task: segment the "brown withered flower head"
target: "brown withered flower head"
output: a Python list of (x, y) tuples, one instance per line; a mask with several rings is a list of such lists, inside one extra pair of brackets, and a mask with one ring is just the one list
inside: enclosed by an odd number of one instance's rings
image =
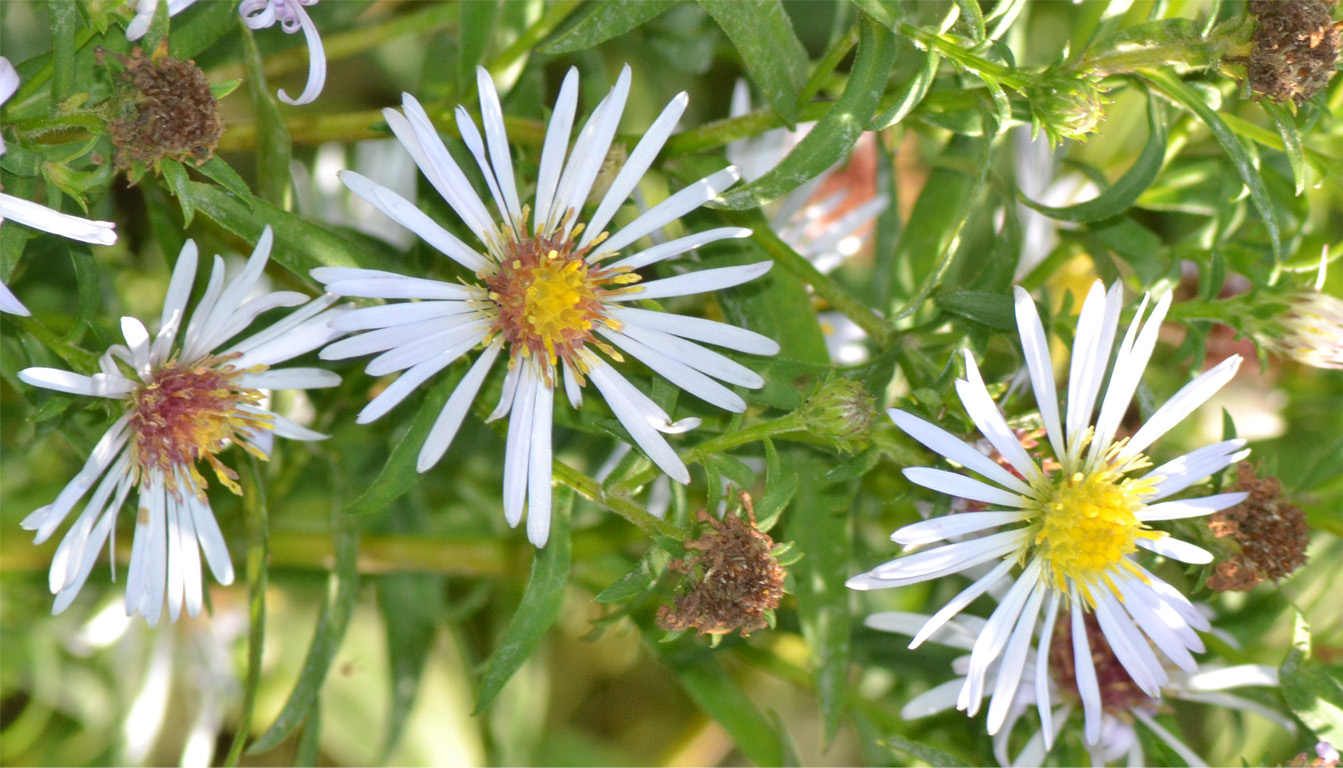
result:
[(687, 556), (670, 562), (668, 569), (688, 575), (689, 590), (677, 596), (674, 605), (664, 605), (659, 610), (655, 621), (665, 631), (682, 631), (693, 627), (701, 634), (721, 635), (737, 630), (743, 636), (770, 625), (770, 617), (782, 598), (785, 573), (774, 554), (774, 543), (771, 537), (757, 528), (750, 495), (741, 492), (742, 510), (726, 512), (721, 522), (701, 508), (697, 517), (711, 528), (699, 538), (686, 542)]
[(1236, 489), (1250, 494), (1241, 504), (1212, 514), (1208, 524), (1216, 537), (1231, 537), (1236, 554), (1218, 564), (1207, 584), (1214, 591), (1247, 591), (1266, 579), (1276, 580), (1286, 577), (1306, 562), (1306, 548), (1309, 541), (1308, 528), (1303, 511), (1284, 500), (1281, 482), (1275, 477), (1258, 477), (1250, 462), (1241, 462), (1237, 468), (1239, 478)]
[(152, 166), (164, 157), (185, 162), (192, 159), (197, 166), (211, 158), (223, 131), (223, 121), (219, 114), (217, 102), (203, 73), (192, 60), (183, 61), (168, 56), (166, 46), (161, 46), (149, 57), (138, 47), (128, 56), (100, 49), (95, 52), (100, 65), (110, 55), (120, 63), (121, 69), (117, 74), (109, 132), (115, 146), (117, 170), (127, 170), (136, 163)]
[(1256, 97), (1281, 102), (1290, 100), (1302, 104), (1325, 87), (1333, 74), (1338, 60), (1343, 26), (1334, 22), (1331, 13), (1334, 0), (1250, 0), (1248, 11), (1256, 20), (1252, 49), (1247, 66), (1249, 84)]

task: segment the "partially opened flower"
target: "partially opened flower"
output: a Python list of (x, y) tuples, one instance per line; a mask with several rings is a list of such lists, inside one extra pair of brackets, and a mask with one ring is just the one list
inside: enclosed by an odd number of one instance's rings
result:
[(445, 405), (420, 452), (417, 467), (424, 472), (442, 458), (492, 366), (503, 353), (508, 359), (502, 398), (490, 419), (510, 416), (504, 468), (504, 512), (509, 525), (517, 525), (528, 507), (528, 538), (539, 547), (547, 541), (550, 523), (553, 400), (561, 379), (571, 405), (580, 406), (583, 386), (591, 380), (633, 439), (659, 467), (683, 484), (690, 479), (685, 465), (661, 435), (693, 428), (698, 419), (675, 420), (610, 365), (628, 353), (668, 380), (705, 401), (736, 413), (746, 409), (742, 398), (714, 379), (754, 389), (763, 385), (762, 377), (697, 341), (755, 354), (775, 354), (779, 345), (758, 334), (718, 322), (628, 306), (628, 302), (707, 292), (744, 283), (767, 272), (770, 262), (710, 269), (646, 282), (634, 271), (720, 239), (747, 236), (750, 230), (728, 227), (698, 232), (620, 257), (618, 252), (718, 195), (738, 179), (735, 169), (724, 169), (680, 190), (608, 237), (605, 229), (653, 161), (688, 102), (685, 94), (677, 95), (645, 133), (584, 224), (578, 221), (610, 146), (630, 89), (628, 66), (568, 149), (577, 104), (578, 74), (572, 69), (564, 80), (544, 140), (533, 209), (521, 204), (497, 93), (487, 72), (477, 70), (485, 137), (462, 108), (457, 110), (457, 125), (490, 190), (499, 218), (492, 216), (442, 142), (421, 105), (407, 93), (403, 113), (384, 109), (387, 122), (434, 186), (484, 247), (469, 247), (399, 195), (348, 170), (340, 175), (349, 188), (474, 274), (476, 281), (441, 281), (362, 269), (320, 268), (312, 272), (333, 294), (419, 301), (353, 310), (337, 322), (340, 329), (370, 331), (330, 345), (321, 355), (332, 360), (380, 352), (365, 369), (372, 375), (403, 372), (357, 416), (361, 424), (379, 418), (425, 381), (479, 345), (484, 347)]
[[(1211, 561), (1210, 553), (1148, 526), (1153, 522), (1205, 515), (1240, 502), (1245, 493), (1228, 493), (1176, 501), (1170, 497), (1245, 456), (1243, 440), (1231, 440), (1198, 449), (1152, 470), (1144, 451), (1233, 377), (1241, 358), (1232, 356), (1187, 384), (1131, 436), (1119, 438), (1119, 429), (1154, 348), (1171, 297), (1163, 294), (1144, 324), (1145, 297), (1120, 343), (1104, 395), (1100, 397), (1123, 305), (1118, 283), (1107, 293), (1097, 281), (1082, 307), (1072, 352), (1066, 410), (1060, 414), (1048, 344), (1035, 304), (1024, 290), (1016, 288), (1016, 317), (1035, 398), (1048, 438), (1049, 464), (1036, 459), (1024, 448), (987, 391), (973, 358), (966, 354), (966, 378), (955, 385), (969, 416), (1005, 462), (1005, 467), (939, 427), (898, 409), (888, 412), (898, 427), (928, 448), (988, 481), (936, 468), (907, 468), (903, 474), (916, 485), (986, 505), (986, 510), (931, 518), (896, 530), (891, 539), (910, 547), (945, 543), (887, 563), (848, 581), (856, 589), (898, 587), (957, 573), (997, 560), (996, 565), (938, 611), (914, 637), (913, 648), (984, 592), (1005, 580), (1018, 563), (1023, 567), (975, 642), (957, 707), (973, 714), (979, 710), (990, 666), (1001, 658), (1002, 669), (993, 686), (987, 724), (990, 734), (1001, 730), (1023, 677), (1033, 631), (1041, 624), (1040, 637), (1050, 637), (1061, 607), (1072, 618), (1075, 676), (1086, 718), (1086, 741), (1094, 745), (1101, 736), (1101, 697), (1083, 623), (1092, 614), (1120, 662), (1139, 689), (1155, 699), (1169, 678), (1156, 650), (1180, 669), (1195, 670), (1192, 652), (1204, 649), (1195, 631), (1209, 626), (1187, 599), (1136, 561), (1138, 547), (1190, 564)], [(1050, 705), (1046, 675), (1035, 676), (1035, 694), (1048, 739)], [(1035, 660), (1040, 671), (1049, 665), (1043, 649)]]
[[(221, 462), (217, 454), (233, 442), (260, 458), (267, 459), (275, 436), (312, 441), (325, 437), (267, 409), (263, 389), (303, 389), (332, 386), (341, 380), (335, 373), (315, 368), (272, 369), (275, 365), (316, 348), (333, 339), (331, 295), (311, 301), (304, 294), (286, 291), (268, 292), (249, 298), (268, 260), (273, 236), (267, 227), (243, 270), (225, 283), (224, 261), (217, 255), (207, 288), (185, 328), (186, 308), (196, 274), (198, 249), (188, 239), (173, 271), (156, 337), (137, 319), (123, 316), (121, 326), (127, 344), (112, 345), (99, 361), (100, 372), (89, 376), (40, 366), (21, 370), (18, 377), (28, 384), (57, 391), (122, 401), (123, 412), (94, 447), (83, 468), (52, 502), (22, 520), (23, 528), (35, 531), (35, 543), (45, 542), (86, 494), (94, 491), (54, 554), (48, 585), (56, 596), (53, 614), (68, 608), (84, 584), (105, 541), (113, 534), (117, 514), (133, 487), (138, 491), (137, 515), (125, 600), (127, 614), (142, 614), (152, 627), (159, 620), (166, 593), (170, 618), (175, 621), (184, 602), (190, 615), (197, 616), (202, 606), (201, 553), (218, 581), (231, 584), (233, 571), (227, 547), (206, 495), (207, 481), (196, 464), (207, 461), (221, 484), (238, 494), (237, 474)], [(306, 304), (266, 330), (224, 347), (263, 311)]]
[[(86, 243), (109, 245), (116, 242), (115, 223), (90, 220), (58, 212), (39, 204), (0, 192), (0, 225), (9, 220), (36, 229)], [(17, 72), (7, 58), (0, 57), (0, 107), (18, 90), (20, 82)], [(4, 284), (0, 282), (0, 312), (26, 316), (31, 314)], [(0, 136), (0, 156), (7, 150)]]
[[(1102, 766), (1121, 759), (1128, 765), (1146, 765), (1139, 728), (1151, 733), (1190, 766), (1204, 766), (1207, 762), (1179, 737), (1156, 720), (1169, 706), (1137, 689), (1098, 626), (1093, 614), (1087, 615), (1085, 623), (1102, 701), (1100, 739), (1086, 746), (1091, 765)], [(1009, 743), (1016, 727), (1038, 703), (1036, 687), (1020, 687), (1009, 709), (1005, 725), (993, 738), (994, 753), (1001, 766), (1043, 766), (1053, 743), (1066, 730), (1079, 702), (1079, 690), (1069, 660), (1073, 653), (1070, 622), (1065, 622), (1045, 642), (1041, 655), (1064, 661), (1042, 671), (1030, 657), (1024, 660), (1024, 675), (1030, 679), (1043, 678), (1051, 699), (1057, 705), (1050, 714), (1050, 734), (1038, 727), (1013, 758)], [(1295, 733), (1295, 725), (1283, 714), (1252, 699), (1227, 691), (1249, 687), (1278, 687), (1278, 670), (1268, 666), (1247, 664), (1227, 667), (1202, 664), (1192, 671), (1173, 670), (1161, 690), (1163, 697), (1255, 713)], [(909, 721), (938, 713), (955, 707), (971, 656), (962, 656), (952, 663), (958, 676), (915, 697), (902, 708), (901, 716)], [(941, 645), (971, 651), (987, 623), (978, 617), (960, 616), (943, 624), (927, 640)], [(872, 628), (914, 636), (930, 617), (900, 612), (873, 613), (865, 622)], [(990, 664), (989, 677), (996, 680), (1001, 673), (1002, 659)]]

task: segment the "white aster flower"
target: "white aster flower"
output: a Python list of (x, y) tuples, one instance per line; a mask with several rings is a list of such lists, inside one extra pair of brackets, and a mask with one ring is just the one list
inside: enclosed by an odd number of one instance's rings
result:
[[(1123, 758), (1127, 765), (1146, 765), (1138, 727), (1152, 733), (1190, 766), (1206, 766), (1206, 761), (1155, 718), (1169, 709), (1161, 701), (1139, 690), (1100, 630), (1093, 613), (1084, 619), (1102, 703), (1099, 741), (1086, 745), (1092, 766), (1102, 766)], [(1004, 727), (993, 736), (994, 755), (1002, 766), (1042, 766), (1054, 740), (1063, 732), (1077, 707), (1080, 692), (1070, 666), (1064, 663), (1042, 672), (1034, 659), (1024, 659), (1024, 677), (1045, 677), (1051, 701), (1059, 703), (1050, 713), (1048, 738), (1043, 727), (1033, 732), (1015, 758), (1011, 758), (1009, 741), (1016, 726), (1038, 702), (1036, 688), (1027, 685), (1017, 690)], [(1280, 712), (1253, 700), (1226, 691), (1246, 687), (1279, 687), (1278, 671), (1271, 666), (1247, 664), (1234, 666), (1202, 665), (1189, 672), (1173, 668), (1161, 691), (1163, 697), (1256, 713), (1295, 733), (1294, 723)], [(901, 717), (910, 720), (933, 715), (956, 706), (972, 656), (961, 656), (952, 662), (956, 677), (917, 696), (902, 708)], [(987, 629), (985, 620), (962, 615), (945, 623), (926, 639), (931, 642), (972, 652), (977, 638)], [(889, 612), (870, 615), (865, 624), (876, 629), (914, 636), (930, 617), (900, 612)], [(1074, 654), (1070, 628), (1067, 621), (1047, 639), (1039, 656), (1067, 660)], [(1000, 677), (1002, 659), (992, 662), (988, 674), (992, 681)]]
[[(1177, 667), (1192, 672), (1203, 645), (1195, 631), (1209, 625), (1186, 598), (1132, 559), (1138, 547), (1187, 563), (1207, 563), (1211, 553), (1148, 527), (1149, 522), (1201, 516), (1239, 503), (1247, 494), (1231, 493), (1174, 501), (1161, 501), (1248, 455), (1243, 440), (1230, 440), (1201, 448), (1141, 475), (1150, 464), (1143, 451), (1231, 379), (1242, 360), (1232, 356), (1187, 384), (1130, 437), (1117, 439), (1117, 433), (1154, 348), (1172, 297), (1164, 293), (1145, 323), (1146, 296), (1119, 344), (1108, 386), (1092, 420), (1114, 343), (1123, 301), (1119, 283), (1106, 294), (1100, 282), (1094, 284), (1080, 314), (1071, 359), (1066, 411), (1060, 415), (1047, 339), (1034, 303), (1024, 289), (1016, 288), (1016, 316), (1031, 382), (1057, 470), (1043, 468), (1023, 447), (990, 397), (972, 356), (966, 355), (966, 379), (955, 382), (959, 397), (979, 430), (1011, 468), (1004, 467), (935, 425), (897, 409), (888, 412), (898, 427), (922, 444), (990, 482), (935, 468), (906, 468), (903, 475), (917, 485), (987, 505), (987, 510), (932, 518), (896, 530), (891, 539), (908, 547), (952, 541), (884, 564), (847, 582), (854, 589), (897, 587), (954, 574), (996, 560), (998, 564), (942, 608), (914, 637), (914, 648), (982, 593), (1007, 578), (1015, 563), (1024, 566), (975, 643), (957, 706), (972, 715), (979, 709), (991, 663), (1002, 657), (1002, 670), (994, 685), (987, 721), (990, 734), (1001, 730), (1024, 674), (1032, 634), (1043, 615), (1040, 637), (1050, 637), (1061, 606), (1069, 610), (1076, 631), (1092, 612), (1122, 665), (1139, 688), (1155, 699), (1170, 680), (1152, 645)], [(1074, 631), (1075, 673), (1086, 718), (1086, 741), (1094, 745), (1101, 736), (1101, 698), (1085, 632)], [(1047, 677), (1041, 673), (1034, 679), (1040, 714), (1050, 735)], [(1046, 659), (1040, 650), (1036, 667), (1046, 669)]]
[(292, 34), (302, 29), (309, 49), (309, 66), (308, 79), (304, 89), (297, 99), (289, 97), (283, 89), (278, 90), (279, 100), (291, 105), (304, 105), (313, 102), (323, 89), (326, 76), (326, 59), (320, 35), (304, 7), (315, 5), (319, 0), (242, 0), (238, 10), (245, 24), (254, 30), (270, 27), (278, 21), (285, 33)]
[[(58, 212), (44, 206), (0, 192), (0, 226), (8, 219), (29, 227), (75, 240), (93, 244), (109, 245), (116, 242), (115, 223), (90, 220)], [(0, 57), (0, 107), (18, 90), (20, 82), (16, 69), (6, 57)], [(0, 282), (0, 312), (24, 316), (31, 314), (4, 284)], [(0, 136), (0, 156), (7, 150)]]
[[(206, 496), (207, 482), (195, 465), (208, 460), (221, 484), (240, 494), (235, 475), (216, 455), (231, 441), (264, 460), (270, 453), (274, 435), (312, 441), (325, 437), (263, 407), (263, 389), (303, 389), (332, 386), (341, 380), (335, 373), (315, 368), (271, 369), (275, 365), (323, 345), (336, 336), (329, 323), (340, 311), (325, 311), (335, 297), (312, 300), (298, 292), (268, 292), (246, 300), (268, 261), (273, 236), (267, 227), (243, 270), (225, 283), (223, 260), (216, 255), (209, 283), (178, 343), (197, 268), (197, 247), (188, 239), (173, 270), (157, 335), (152, 339), (140, 320), (124, 316), (120, 324), (127, 344), (111, 346), (100, 360), (100, 372), (89, 376), (52, 368), (27, 368), (18, 375), (27, 384), (57, 391), (124, 401), (124, 412), (97, 442), (83, 468), (52, 502), (23, 519), (22, 528), (35, 531), (35, 543), (45, 542), (90, 489), (94, 492), (55, 552), (49, 578), (56, 614), (70, 605), (87, 579), (104, 541), (114, 534), (115, 517), (132, 488), (138, 489), (137, 517), (125, 597), (126, 614), (142, 614), (151, 627), (159, 621), (166, 593), (170, 618), (176, 620), (184, 601), (189, 615), (198, 616), (202, 603), (201, 552), (219, 583), (232, 583), (233, 571), (227, 548)], [(264, 311), (307, 303), (264, 331), (216, 352)]]
[(446, 148), (421, 105), (407, 93), (403, 100), (404, 113), (384, 109), (385, 119), (427, 177), (485, 248), (481, 251), (466, 245), (399, 195), (348, 170), (340, 175), (350, 189), (474, 274), (477, 281), (447, 282), (361, 269), (319, 268), (312, 273), (332, 294), (421, 301), (353, 310), (336, 323), (344, 331), (370, 331), (326, 347), (324, 360), (380, 353), (365, 369), (373, 376), (405, 372), (370, 402), (356, 419), (365, 424), (382, 416), (423, 382), (481, 344), (484, 348), (445, 405), (420, 452), (417, 467), (423, 473), (442, 458), (493, 363), (506, 351), (508, 369), (501, 400), (490, 419), (510, 415), (505, 458), (503, 502), (506, 520), (516, 527), (528, 506), (528, 538), (539, 547), (548, 539), (551, 503), (553, 394), (562, 374), (569, 403), (580, 406), (584, 384), (591, 380), (638, 446), (665, 472), (683, 484), (690, 480), (686, 467), (661, 435), (693, 429), (698, 419), (677, 421), (618, 373), (607, 360), (621, 361), (620, 349), (695, 396), (733, 412), (745, 411), (745, 401), (717, 380), (754, 389), (764, 385), (760, 375), (695, 341), (755, 354), (775, 354), (779, 345), (761, 335), (726, 324), (626, 306), (626, 302), (702, 293), (741, 284), (766, 273), (771, 262), (711, 269), (643, 283), (634, 271), (719, 239), (749, 236), (748, 229), (729, 227), (698, 232), (618, 258), (617, 252), (717, 196), (739, 178), (733, 168), (724, 169), (680, 190), (609, 237), (604, 230), (652, 162), (688, 103), (685, 93), (674, 98), (640, 140), (585, 224), (577, 222), (606, 156), (629, 92), (629, 67), (581, 130), (565, 161), (576, 109), (578, 77), (575, 69), (566, 76), (545, 135), (533, 210), (521, 204), (499, 100), (489, 74), (477, 69), (484, 137), (464, 109), (457, 109), (457, 126), (488, 185), (501, 219), (492, 216)]

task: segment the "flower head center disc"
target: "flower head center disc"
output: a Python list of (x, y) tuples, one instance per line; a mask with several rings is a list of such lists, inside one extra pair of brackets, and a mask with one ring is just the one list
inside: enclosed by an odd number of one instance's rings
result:
[(1068, 579), (1076, 582), (1085, 594), (1086, 584), (1095, 583), (1113, 568), (1122, 564), (1125, 556), (1135, 551), (1137, 540), (1162, 535), (1144, 527), (1136, 514), (1143, 506), (1143, 492), (1151, 483), (1124, 479), (1115, 469), (1102, 467), (1088, 472), (1075, 472), (1070, 475), (1056, 476), (1049, 487), (1042, 489), (1044, 500), (1036, 505), (1034, 544), (1044, 559), (1057, 589), (1066, 591)]
[[(263, 399), (259, 390), (242, 387), (237, 381), (247, 372), (222, 363), (225, 358), (207, 357), (190, 366), (181, 366), (173, 360), (156, 370), (151, 380), (135, 388), (131, 394), (132, 457), (140, 474), (159, 469), (170, 488), (176, 489), (176, 468), (188, 471), (196, 481), (198, 492), (207, 485), (194, 466), (202, 458), (210, 462), (221, 482), (235, 493), (240, 493), (235, 473), (218, 461), (216, 455), (231, 438), (250, 436), (254, 433), (272, 427), (269, 415), (247, 412), (242, 406), (255, 406)], [(245, 441), (234, 440), (254, 453), (259, 453)]]
[(547, 240), (526, 240), (509, 245), (509, 256), (503, 260), (496, 273), (486, 278), (490, 298), (498, 310), (495, 328), (512, 347), (515, 356), (541, 358), (553, 367), (561, 357), (586, 371), (577, 355), (592, 338), (593, 327), (599, 322), (616, 329), (620, 325), (604, 313), (603, 296), (610, 292), (605, 286), (636, 281), (638, 277), (625, 270), (592, 269), (581, 254), (570, 252), (570, 243), (559, 247)]

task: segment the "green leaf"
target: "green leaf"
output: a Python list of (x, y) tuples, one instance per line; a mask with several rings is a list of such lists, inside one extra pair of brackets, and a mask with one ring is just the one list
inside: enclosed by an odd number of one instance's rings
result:
[(339, 236), (259, 199), (254, 199), (250, 210), (246, 202), (217, 186), (189, 181), (188, 192), (196, 209), (229, 231), (251, 242), (255, 241), (266, 224), (274, 228), (276, 244), (271, 259), (306, 279), (311, 268), (322, 266), (377, 266), (371, 254), (357, 247), (354, 241)]
[(960, 291), (939, 295), (934, 300), (937, 306), (942, 309), (994, 328), (1010, 332), (1016, 331), (1015, 311), (1012, 297), (1004, 294), (980, 291)]
[(685, 691), (702, 711), (723, 726), (737, 747), (747, 759), (759, 766), (783, 766), (787, 750), (782, 736), (769, 719), (765, 717), (718, 661), (706, 652), (697, 652), (690, 660), (668, 659)]
[(882, 743), (907, 754), (919, 761), (935, 768), (952, 768), (961, 766), (974, 765), (983, 761), (971, 759), (934, 747), (896, 735), (891, 735), (883, 739)]
[(569, 517), (573, 501), (573, 492), (563, 485), (555, 491), (556, 503), (552, 513), (550, 537), (546, 546), (536, 551), (529, 579), (520, 604), (490, 660), (481, 681), (474, 712), (479, 713), (488, 707), (508, 681), (532, 653), (553, 624), (558, 614), (568, 580), (571, 552)]
[(795, 148), (774, 168), (755, 181), (735, 188), (724, 195), (722, 206), (733, 209), (755, 208), (778, 198), (824, 172), (848, 154), (874, 115), (896, 54), (895, 36), (891, 31), (869, 17), (860, 20), (860, 36), (855, 61), (843, 94)]
[(1289, 707), (1314, 733), (1319, 740), (1337, 743), (1343, 739), (1343, 684), (1338, 667), (1320, 664), (1312, 659), (1310, 627), (1303, 615), (1298, 611), (1295, 618), (1293, 647), (1279, 669), (1282, 693)]
[(170, 56), (180, 59), (192, 59), (208, 49), (232, 31), (239, 20), (238, 4), (226, 2), (199, 2), (193, 6), (190, 13), (181, 14), (174, 22), (169, 41)]
[(749, 76), (769, 102), (776, 115), (791, 129), (795, 129), (797, 120), (797, 95), (806, 79), (808, 60), (806, 51), (797, 37), (780, 0), (698, 0), (699, 4), (720, 26), (737, 51)]
[(206, 162), (195, 167), (196, 171), (213, 180), (230, 192), (242, 199), (250, 205), (253, 197), (250, 189), (240, 175), (220, 157), (216, 155)]
[(228, 753), (224, 761), (225, 766), (237, 766), (247, 738), (250, 734), (261, 679), (266, 623), (266, 594), (268, 582), (269, 540), (268, 508), (255, 458), (248, 458), (248, 473), (243, 477), (246, 485), (242, 503), (247, 534), (247, 561), (246, 568), (248, 588), (249, 623), (246, 676), (243, 682), (244, 693), (240, 718)]
[(460, 377), (452, 376), (443, 379), (432, 387), (418, 410), (410, 427), (392, 446), (386, 462), (373, 481), (354, 502), (347, 507), (346, 514), (353, 516), (364, 516), (380, 511), (415, 485), (419, 477), (416, 467), (419, 453), (432, 427)]
[(273, 724), (246, 751), (253, 756), (277, 746), (308, 718), (343, 638), (358, 596), (358, 557), (359, 533), (344, 514), (337, 510), (333, 512), (333, 539), (336, 561), (312, 640), (297, 681), (285, 705)]
[(462, 94), (474, 92), (476, 79), (475, 67), (482, 62), (493, 39), (500, 6), (499, 0), (477, 0), (460, 4), (457, 55), (457, 93)]
[(961, 11), (961, 19), (969, 30), (971, 39), (975, 43), (982, 42), (986, 36), (984, 18), (978, 0), (954, 0)]
[(665, 568), (670, 559), (670, 554), (660, 547), (653, 545), (632, 569), (593, 598), (594, 602), (603, 604), (622, 602), (643, 594), (652, 587)]
[(804, 556), (792, 569), (798, 616), (803, 635), (811, 649), (810, 659), (824, 725), (824, 744), (829, 745), (835, 737), (846, 707), (848, 678), (851, 659), (849, 593), (844, 584), (852, 551), (849, 513), (859, 486), (855, 481), (832, 485), (824, 480), (830, 465), (806, 449), (798, 448), (788, 452), (788, 464), (802, 480), (798, 494), (789, 514), (786, 531), (788, 539), (796, 542)]
[(181, 207), (185, 227), (190, 225), (194, 217), (194, 206), (188, 188), (188, 174), (180, 162), (169, 158), (164, 158), (160, 163), (160, 169), (165, 183)]
[(1049, 207), (1031, 200), (1019, 192), (1019, 198), (1026, 205), (1056, 220), (1084, 223), (1112, 217), (1121, 213), (1134, 203), (1142, 193), (1150, 187), (1161, 170), (1165, 157), (1167, 138), (1165, 109), (1149, 94), (1148, 105), (1148, 140), (1135, 164), (1111, 186), (1093, 199), (1065, 207)]
[(879, 116), (873, 119), (869, 130), (881, 130), (901, 122), (921, 102), (935, 78), (941, 59), (935, 51), (930, 50), (925, 53), (923, 63), (919, 70), (911, 80), (902, 87), (893, 105)]
[(791, 468), (785, 469), (772, 440), (767, 437), (764, 441), (766, 456), (766, 492), (754, 506), (757, 529), (765, 533), (773, 528), (781, 514), (796, 494), (800, 485), (800, 475)]
[(256, 47), (252, 31), (240, 17), (237, 22), (243, 45), (243, 61), (247, 76), (248, 91), (256, 117), (256, 137), (257, 143), (256, 164), (260, 198), (278, 207), (286, 207), (291, 179), (292, 140), (281, 116), (274, 96), (266, 81), (259, 52)]
[(237, 89), (242, 83), (242, 79), (234, 79), (210, 84), (210, 89), (211, 93), (217, 101), (225, 98)]
[(1274, 120), (1283, 143), (1283, 148), (1291, 167), (1295, 184), (1295, 193), (1298, 197), (1303, 194), (1306, 187), (1306, 165), (1300, 132), (1292, 116), (1284, 106), (1265, 99), (1260, 105)]
[(1105, 246), (1121, 256), (1134, 268), (1143, 284), (1150, 285), (1164, 275), (1170, 267), (1171, 256), (1160, 237), (1127, 216), (1117, 216), (1112, 218), (1091, 222), (1087, 226), (1087, 230), (1098, 237)]
[(1281, 263), (1283, 256), (1283, 248), (1277, 214), (1271, 197), (1249, 153), (1219, 114), (1208, 105), (1196, 91), (1169, 71), (1161, 70), (1144, 70), (1141, 75), (1173, 102), (1195, 114), (1206, 124), (1229, 157), (1249, 192), (1252, 202), (1269, 233), (1275, 263)]
[(854, 0), (854, 4), (862, 11), (889, 29), (895, 31), (897, 25), (904, 15), (903, 8), (898, 0)]
[(78, 295), (77, 313), (71, 329), (63, 340), (70, 344), (78, 344), (96, 316), (101, 303), (101, 285), (100, 272), (96, 261), (87, 247), (70, 248), (70, 253), (75, 272)]
[(627, 32), (660, 15), (675, 5), (675, 0), (609, 0), (608, 2), (588, 4), (589, 12), (571, 28), (556, 36), (553, 40), (539, 48), (540, 53), (553, 54), (568, 53), (590, 48)]

